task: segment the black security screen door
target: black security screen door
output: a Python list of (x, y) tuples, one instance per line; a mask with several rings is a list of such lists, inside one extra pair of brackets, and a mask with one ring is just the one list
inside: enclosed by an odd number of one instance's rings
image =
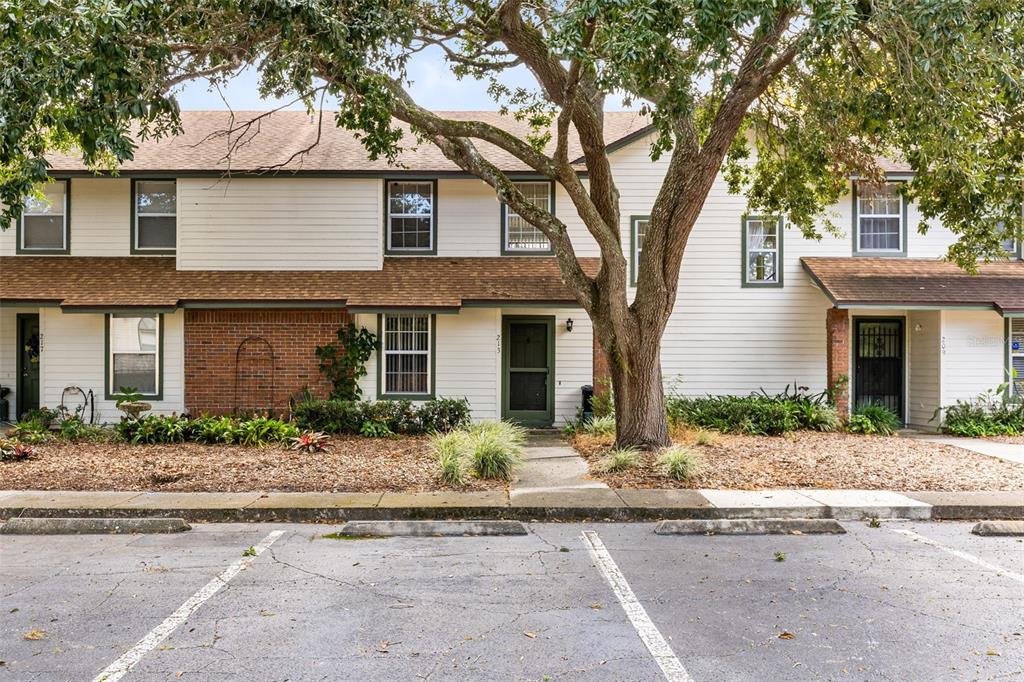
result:
[(902, 419), (903, 415), (904, 348), (902, 319), (864, 319), (855, 321), (855, 346), (854, 391), (855, 405), (880, 404), (891, 410)]
[(551, 425), (553, 417), (553, 320), (546, 318), (505, 318), (503, 328), (503, 363), (505, 371), (503, 406), (503, 417), (531, 425)]

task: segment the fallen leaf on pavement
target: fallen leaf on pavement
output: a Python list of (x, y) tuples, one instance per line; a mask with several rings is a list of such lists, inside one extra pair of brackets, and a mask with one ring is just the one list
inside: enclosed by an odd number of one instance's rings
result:
[(1000, 654), (996, 651), (992, 650), (988, 650), (987, 652), (986, 650), (986, 655), (991, 656), (999, 656), (1002, 654)]
[(522, 633), (529, 638), (534, 639), (538, 636), (534, 632), (526, 632)]
[(787, 631), (784, 631), (778, 635), (778, 639), (791, 640), (796, 638), (795, 634)]
[(45, 630), (36, 629), (32, 629), (27, 632), (23, 636), (25, 640), (29, 640), (33, 641), (37, 640), (41, 640), (45, 638), (46, 634)]

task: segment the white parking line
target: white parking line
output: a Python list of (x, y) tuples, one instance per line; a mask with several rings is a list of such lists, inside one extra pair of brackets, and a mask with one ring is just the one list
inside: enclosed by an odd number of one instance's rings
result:
[(582, 538), (596, 564), (618, 599), (631, 623), (669, 682), (694, 682), (683, 666), (635, 596), (625, 577), (595, 531), (583, 531)]
[(149, 651), (153, 650), (204, 603), (219, 591), (240, 572), (245, 569), (264, 551), (283, 535), (285, 531), (279, 530), (270, 533), (253, 548), (255, 552), (233, 563), (204, 586), (185, 602), (166, 619), (154, 628), (135, 645), (94, 678), (93, 682), (116, 682), (129, 672)]
[(966, 561), (982, 567), (1024, 584), (1024, 575), (1006, 569), (986, 561), (973, 555), (943, 544), (910, 530), (890, 527), (886, 527), (893, 532), (906, 536), (923, 543), (937, 548), (947, 553)]

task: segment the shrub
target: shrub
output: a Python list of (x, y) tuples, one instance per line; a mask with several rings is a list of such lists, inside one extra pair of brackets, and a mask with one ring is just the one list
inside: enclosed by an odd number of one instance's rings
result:
[(699, 471), (701, 463), (698, 455), (679, 447), (672, 447), (664, 448), (658, 458), (658, 464), (664, 468), (668, 476), (679, 481), (691, 478)]
[(205, 444), (231, 444), (237, 442), (238, 437), (236, 421), (226, 416), (209, 416), (205, 415), (193, 420), (191, 427), (191, 438), (197, 442)]
[(836, 410), (828, 401), (826, 393), (808, 394), (805, 387), (796, 386), (774, 396), (762, 392), (748, 396), (710, 396), (699, 398), (670, 397), (665, 401), (670, 422), (674, 425), (683, 425), (720, 431), (726, 433), (745, 433), (755, 435), (778, 435), (799, 429), (812, 429), (822, 431), (835, 430), (841, 424)]
[(607, 436), (614, 436), (616, 432), (616, 424), (614, 415), (608, 415), (600, 417), (595, 417), (589, 422), (585, 422), (582, 426), (582, 431), (590, 435)]
[(53, 437), (47, 426), (38, 420), (30, 419), (17, 422), (11, 430), (10, 435), (14, 439), (26, 444), (40, 444), (49, 442)]
[(362, 393), (358, 383), (360, 378), (367, 374), (365, 364), (371, 356), (376, 346), (376, 337), (373, 333), (350, 322), (347, 326), (340, 327), (336, 332), (337, 342), (316, 347), (315, 353), (319, 361), (319, 370), (332, 384), (331, 398), (341, 400), (358, 400)]
[(701, 429), (697, 431), (694, 441), (697, 446), (710, 446), (716, 444), (718, 440), (718, 436), (713, 432)]
[(59, 434), (61, 439), (71, 441), (103, 442), (109, 440), (111, 435), (110, 431), (100, 426), (85, 424), (80, 417), (73, 416), (65, 419), (60, 423), (60, 429)]
[(0, 439), (0, 461), (8, 460), (11, 461), (21, 461), (30, 458), (34, 453), (34, 446), (29, 444), (10, 439)]
[(386, 438), (394, 435), (394, 433), (384, 422), (370, 421), (365, 421), (360, 428), (360, 435), (372, 438)]
[(34, 408), (27, 411), (24, 415), (22, 421), (35, 422), (39, 424), (46, 430), (56, 422), (60, 415), (59, 410), (45, 407)]
[(377, 400), (379, 401), (362, 403), (363, 407), (362, 416), (364, 422), (374, 422), (385, 426), (390, 432), (407, 434), (420, 432), (421, 429), (417, 413), (410, 400), (395, 401), (391, 400)]
[(1005, 400), (1002, 394), (1006, 387), (1002, 386), (996, 389), (988, 391), (969, 401), (958, 401), (953, 405), (945, 408), (945, 417), (942, 427), (945, 432), (958, 436), (975, 437), (1003, 435), (1016, 435), (1024, 433), (1024, 398), (1017, 396)]
[(859, 433), (867, 435), (881, 435), (886, 436), (893, 435), (902, 425), (900, 418), (893, 412), (881, 404), (870, 403), (858, 407), (850, 418), (849, 430), (854, 433)]
[(468, 434), (464, 431), (451, 431), (444, 433), (437, 433), (432, 439), (431, 444), (439, 465), (441, 481), (451, 485), (464, 485), (468, 477), (467, 456), (469, 451)]
[(260, 416), (239, 421), (237, 427), (237, 439), (239, 444), (252, 447), (263, 447), (275, 443), (284, 442), (293, 437), (299, 435), (299, 429), (292, 424), (275, 418)]
[(640, 460), (640, 452), (634, 448), (617, 448), (608, 452), (602, 460), (600, 464), (600, 468), (603, 472), (610, 473), (616, 473), (628, 470), (636, 466)]
[(305, 430), (318, 431), (329, 433), (343, 433), (354, 434), (359, 432), (364, 419), (363, 415), (364, 411), (363, 403), (349, 400), (312, 400), (300, 403), (293, 408), (293, 417), (298, 427)]
[(614, 390), (612, 382), (610, 378), (605, 377), (598, 380), (591, 402), (593, 417), (597, 419), (605, 417), (614, 416)]
[(289, 438), (290, 449), (311, 454), (324, 451), (330, 448), (329, 436), (321, 432), (306, 432), (297, 436)]
[(152, 414), (139, 418), (125, 417), (114, 427), (119, 439), (132, 444), (167, 444), (184, 442), (191, 438), (191, 420), (184, 416), (172, 415), (165, 416)]
[(430, 432), (446, 433), (464, 427), (470, 423), (470, 405), (466, 398), (457, 399), (449, 398), (439, 398), (425, 402), (419, 409), (417, 415), (422, 431)]

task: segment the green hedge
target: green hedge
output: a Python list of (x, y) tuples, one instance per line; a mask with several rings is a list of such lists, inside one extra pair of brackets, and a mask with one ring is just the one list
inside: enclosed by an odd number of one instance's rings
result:
[(953, 405), (945, 408), (944, 431), (957, 436), (974, 437), (1024, 434), (1024, 399), (1019, 396), (1005, 401), (994, 392), (989, 392), (971, 401), (959, 401)]
[(417, 408), (408, 400), (399, 401), (381, 400), (375, 402), (338, 400), (307, 400), (296, 405), (293, 409), (293, 419), (300, 428), (337, 434), (384, 433), (396, 433), (409, 434), (439, 432), (444, 433), (470, 424), (470, 409), (467, 399), (440, 398), (427, 401)]
[(666, 401), (668, 415), (672, 424), (712, 429), (725, 433), (741, 433), (757, 435), (776, 435), (801, 429), (831, 431), (839, 428), (840, 422), (835, 408), (828, 404), (822, 395), (812, 396), (797, 392), (793, 394), (736, 396), (710, 396), (699, 398), (669, 397)]

